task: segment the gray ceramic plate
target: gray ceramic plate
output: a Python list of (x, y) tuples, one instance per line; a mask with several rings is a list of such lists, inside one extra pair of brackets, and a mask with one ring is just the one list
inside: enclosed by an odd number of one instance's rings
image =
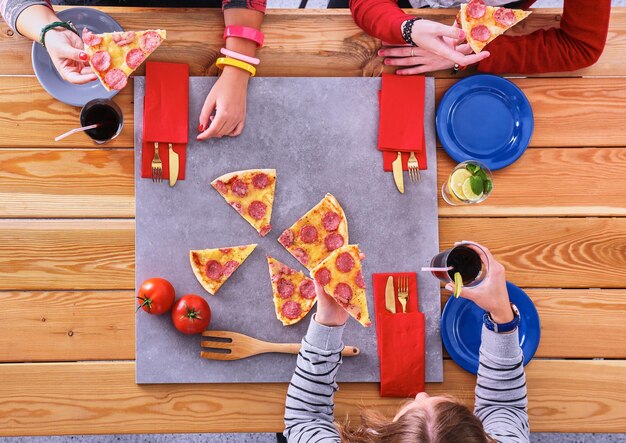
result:
[[(37, 78), (41, 85), (51, 96), (60, 101), (73, 106), (82, 106), (89, 101), (96, 98), (111, 98), (120, 91), (107, 91), (98, 80), (82, 85), (72, 84), (62, 79), (53, 64), (45, 48), (37, 43), (33, 43), (32, 54), (32, 63)], [(84, 27), (88, 27), (91, 32), (98, 33), (123, 31), (121, 25), (108, 15), (96, 9), (78, 7), (57, 12), (59, 17), (62, 21), (71, 21), (81, 34)]]

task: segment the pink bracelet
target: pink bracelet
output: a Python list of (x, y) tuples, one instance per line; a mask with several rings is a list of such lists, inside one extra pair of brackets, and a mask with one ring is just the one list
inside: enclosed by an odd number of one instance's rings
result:
[(229, 50), (225, 48), (221, 48), (220, 52), (224, 55), (253, 65), (258, 65), (261, 61), (257, 58), (252, 57), (233, 51)]
[(237, 37), (242, 38), (256, 42), (258, 47), (262, 47), (264, 40), (264, 34), (260, 31), (256, 29), (250, 27), (240, 26), (227, 26), (224, 31), (223, 38), (225, 39), (229, 37)]

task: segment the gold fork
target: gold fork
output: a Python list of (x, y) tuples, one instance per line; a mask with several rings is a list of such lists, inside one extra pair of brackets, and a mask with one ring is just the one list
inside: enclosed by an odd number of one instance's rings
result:
[(397, 282), (398, 292), (398, 299), (402, 307), (403, 313), (406, 313), (406, 306), (408, 298), (408, 277), (399, 277)]
[(162, 172), (163, 172), (162, 162), (159, 156), (159, 142), (154, 142), (155, 151), (153, 159), (151, 164), (152, 170), (152, 178), (153, 182), (161, 182), (163, 178)]
[(421, 182), (421, 179), (419, 167), (419, 163), (415, 155), (415, 152), (411, 152), (410, 157), (408, 163), (408, 170), (411, 183)]

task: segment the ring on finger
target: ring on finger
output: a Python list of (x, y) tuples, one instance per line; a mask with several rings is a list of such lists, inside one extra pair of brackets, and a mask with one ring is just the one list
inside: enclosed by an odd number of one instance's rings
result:
[(414, 47), (411, 47), (411, 53), (410, 51), (411, 57), (412, 57), (416, 56), (414, 54)]

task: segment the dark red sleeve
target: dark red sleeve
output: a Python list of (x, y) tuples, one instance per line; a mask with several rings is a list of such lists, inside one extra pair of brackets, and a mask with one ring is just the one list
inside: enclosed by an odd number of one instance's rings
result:
[(402, 37), (401, 28), (402, 22), (414, 17), (403, 12), (394, 0), (350, 0), (350, 8), (354, 19), (358, 26), (360, 27), (370, 35), (379, 39), (387, 43), (400, 45), (406, 43)]
[(526, 74), (571, 71), (584, 68), (595, 63), (603, 52), (608, 30), (611, 6), (611, 0), (598, 0), (591, 2), (587, 0), (565, 0), (560, 29), (538, 30), (530, 34), (516, 37), (510, 36), (500, 36), (487, 46), (486, 50), (490, 52), (491, 56), (478, 64), (478, 71), (494, 73), (515, 73)]

